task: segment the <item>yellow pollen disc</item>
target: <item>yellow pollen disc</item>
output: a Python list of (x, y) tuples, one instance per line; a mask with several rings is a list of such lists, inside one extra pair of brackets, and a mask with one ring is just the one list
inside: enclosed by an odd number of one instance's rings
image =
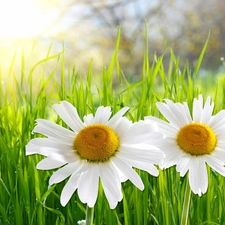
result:
[(208, 154), (212, 152), (215, 148), (217, 141), (217, 139), (214, 132), (213, 132), (211, 128), (203, 124), (197, 123), (192, 123), (182, 127), (177, 136), (177, 142), (181, 149), (188, 153), (192, 154), (193, 155), (199, 155)]
[(119, 146), (119, 140), (117, 135), (112, 128), (109, 127), (105, 125), (99, 124), (95, 124), (86, 127), (81, 130), (76, 137), (74, 141), (74, 148), (81, 157), (91, 161), (104, 161), (110, 158), (118, 148)]

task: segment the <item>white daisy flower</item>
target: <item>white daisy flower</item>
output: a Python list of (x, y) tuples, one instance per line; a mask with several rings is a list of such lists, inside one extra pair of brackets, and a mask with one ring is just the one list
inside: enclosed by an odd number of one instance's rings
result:
[(204, 106), (202, 95), (198, 95), (198, 99), (194, 99), (193, 106), (192, 116), (191, 116), (187, 103), (182, 104), (180, 103), (174, 103), (166, 98), (165, 103), (157, 103), (158, 109), (169, 122), (169, 123), (154, 117), (150, 116), (145, 117), (145, 119), (156, 122), (159, 127), (159, 131), (165, 134), (166, 138), (156, 145), (166, 154), (164, 165), (164, 168), (168, 168), (176, 164), (176, 169), (182, 177), (189, 171), (188, 177), (190, 186), (192, 191), (200, 196), (206, 192), (208, 187), (208, 177), (206, 163), (214, 170), (224, 176), (225, 176), (225, 167), (224, 169), (225, 161), (225, 109), (213, 116), (212, 114), (214, 106), (214, 104), (208, 96)]
[(156, 147), (149, 144), (149, 140), (161, 139), (164, 136), (158, 132), (158, 127), (155, 123), (142, 121), (133, 123), (123, 116), (129, 108), (127, 107), (123, 108), (112, 117), (110, 107), (99, 107), (94, 116), (91, 114), (84, 116), (83, 122), (79, 117), (76, 109), (68, 101), (63, 101), (59, 104), (55, 104), (53, 107), (62, 120), (72, 129), (70, 130), (62, 127), (52, 122), (41, 119), (36, 120), (37, 125), (32, 132), (39, 133), (44, 135), (48, 138), (36, 138), (31, 140), (26, 147), (26, 155), (39, 154), (48, 157), (37, 163), (37, 169), (44, 170), (49, 170), (59, 168), (50, 178), (49, 183), (51, 185), (58, 183), (69, 177), (69, 179), (62, 191), (60, 200), (63, 207), (67, 204), (73, 194), (76, 190), (81, 201), (90, 207), (94, 206), (98, 195), (99, 179), (100, 178), (103, 188), (111, 209), (115, 208), (118, 202), (122, 200), (121, 183), (128, 179), (137, 187), (141, 190), (145, 188), (141, 179), (132, 167), (146, 171), (154, 176), (158, 176), (159, 172), (154, 165), (159, 164), (164, 156), (163, 152)]

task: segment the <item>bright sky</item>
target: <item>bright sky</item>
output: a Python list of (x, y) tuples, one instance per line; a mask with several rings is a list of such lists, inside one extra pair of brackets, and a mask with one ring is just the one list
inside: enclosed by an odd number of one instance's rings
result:
[(37, 5), (38, 1), (32, 0), (0, 0), (0, 38), (6, 38), (10, 37), (21, 38), (28, 38), (36, 36), (42, 32), (54, 21), (57, 16), (57, 11), (50, 11), (45, 10), (44, 5), (38, 4)]

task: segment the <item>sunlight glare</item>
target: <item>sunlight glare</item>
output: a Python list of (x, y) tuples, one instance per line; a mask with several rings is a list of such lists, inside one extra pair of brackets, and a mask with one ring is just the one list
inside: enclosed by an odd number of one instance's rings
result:
[(25, 38), (29, 38), (39, 34), (45, 30), (53, 21), (55, 16), (50, 13), (43, 13), (44, 11), (41, 7), (36, 5), (30, 0), (0, 0), (0, 37), (3, 38), (14, 37)]

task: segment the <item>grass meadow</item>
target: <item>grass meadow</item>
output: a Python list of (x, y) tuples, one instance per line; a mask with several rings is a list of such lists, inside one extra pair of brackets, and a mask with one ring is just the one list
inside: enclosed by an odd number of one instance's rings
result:
[[(0, 225), (75, 225), (80, 220), (85, 219), (86, 205), (82, 204), (75, 193), (69, 203), (64, 208), (60, 204), (60, 195), (66, 180), (57, 185), (49, 186), (48, 181), (53, 171), (41, 171), (36, 169), (36, 165), (43, 157), (38, 155), (25, 156), (25, 147), (29, 140), (38, 135), (31, 134), (37, 118), (45, 118), (65, 126), (51, 107), (55, 103), (64, 100), (71, 102), (77, 109), (80, 116), (94, 112), (99, 105), (111, 106), (114, 113), (124, 106), (129, 106), (130, 110), (126, 115), (130, 120), (137, 121), (142, 119), (147, 115), (152, 115), (162, 118), (154, 103), (167, 98), (177, 102), (187, 102), (191, 108), (193, 98), (200, 93), (206, 98), (209, 94), (215, 103), (214, 114), (225, 107), (225, 76), (214, 76), (202, 77), (198, 75), (207, 45), (207, 41), (200, 53), (195, 68), (191, 70), (188, 64), (181, 70), (179, 64), (179, 56), (175, 56), (171, 49), (169, 67), (164, 67), (164, 56), (154, 56), (154, 60), (150, 63), (147, 40), (143, 55), (143, 65), (142, 74), (135, 79), (124, 73), (119, 61), (119, 35), (110, 61), (107, 67), (103, 65), (101, 74), (96, 74), (93, 68), (94, 60), (90, 61), (89, 68), (83, 68), (87, 74), (80, 74), (72, 64), (70, 68), (65, 68), (65, 59), (63, 53), (51, 56), (51, 47), (47, 51), (47, 55), (40, 61), (27, 70), (26, 65), (26, 58), (22, 55), (20, 56), (21, 68), (19, 72), (14, 72), (14, 60), (12, 58), (8, 74), (0, 74), (0, 80), (4, 80), (0, 85)], [(100, 189), (94, 213), (94, 225), (179, 225), (181, 220), (187, 176), (181, 178), (174, 167), (165, 170), (161, 170), (158, 178), (153, 177), (142, 171), (138, 171), (145, 185), (144, 191), (140, 191), (129, 181), (122, 184), (123, 194), (123, 199), (114, 210), (110, 209), (102, 189)], [(208, 168), (209, 178), (208, 192), (201, 197), (191, 194), (187, 225), (214, 225), (225, 224), (225, 178)], [(49, 64), (54, 59), (55, 65)], [(35, 75), (38, 69), (38, 76)]]

